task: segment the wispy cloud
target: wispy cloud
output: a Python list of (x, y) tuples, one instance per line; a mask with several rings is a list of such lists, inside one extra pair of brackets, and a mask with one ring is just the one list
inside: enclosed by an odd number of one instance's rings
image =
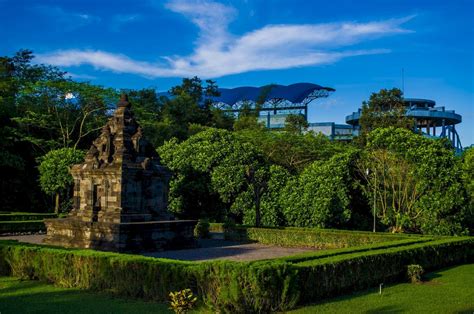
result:
[(125, 25), (136, 22), (142, 20), (142, 15), (138, 14), (119, 14), (113, 16), (112, 21), (110, 25), (110, 29), (113, 31), (118, 31), (122, 29)]
[(164, 5), (168, 9), (182, 15), (198, 27), (200, 36), (196, 39), (194, 52), (186, 56), (165, 56), (162, 63), (154, 63), (134, 60), (124, 55), (96, 50), (70, 50), (58, 51), (39, 56), (39, 61), (59, 66), (76, 66), (88, 64), (102, 70), (108, 70), (120, 73), (132, 73), (152, 78), (159, 77), (200, 76), (205, 78), (222, 76), (258, 70), (284, 69), (298, 67), (328, 64), (336, 62), (344, 58), (363, 55), (386, 53), (391, 51), (385, 48), (366, 50), (348, 48), (356, 44), (383, 37), (412, 32), (401, 26), (414, 16), (362, 23), (348, 22), (321, 24), (289, 24), (269, 25), (239, 36), (231, 33), (228, 28), (229, 23), (237, 16), (237, 11), (232, 7), (208, 0), (173, 0)]
[(81, 12), (74, 12), (66, 11), (60, 7), (54, 6), (47, 6), (39, 5), (32, 7), (32, 9), (42, 15), (52, 20), (61, 25), (61, 30), (71, 31), (93, 23), (100, 22), (101, 19), (99, 17)]

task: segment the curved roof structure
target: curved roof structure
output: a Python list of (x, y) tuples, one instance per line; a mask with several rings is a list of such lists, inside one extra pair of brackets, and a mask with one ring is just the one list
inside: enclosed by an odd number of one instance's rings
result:
[(254, 102), (261, 101), (264, 96), (264, 100), (279, 99), (285, 100), (294, 103), (301, 103), (312, 94), (319, 91), (324, 92), (331, 92), (335, 91), (333, 88), (325, 87), (315, 84), (309, 83), (297, 83), (286, 86), (282, 85), (268, 85), (260, 87), (239, 87), (230, 89), (224, 88), (220, 88), (219, 91), (222, 95), (212, 98), (214, 102), (224, 103), (229, 105), (233, 105), (241, 101), (250, 101)]
[[(453, 110), (447, 110), (443, 107), (435, 107), (436, 103), (432, 100), (408, 98), (404, 99), (406, 107), (407, 105), (406, 115), (415, 118), (419, 127), (421, 126), (426, 127), (428, 121), (430, 126), (454, 125), (462, 122), (462, 116), (458, 114)], [(346, 116), (346, 123), (355, 126), (359, 125), (359, 121), (361, 113), (360, 108), (359, 111)]]

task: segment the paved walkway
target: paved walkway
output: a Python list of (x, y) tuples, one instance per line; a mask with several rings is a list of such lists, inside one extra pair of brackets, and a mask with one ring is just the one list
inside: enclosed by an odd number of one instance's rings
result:
[[(193, 261), (202, 261), (215, 259), (222, 260), (247, 261), (267, 259), (293, 255), (314, 250), (309, 248), (289, 248), (265, 245), (256, 243), (242, 244), (235, 242), (227, 241), (220, 239), (210, 239), (206, 240), (199, 240), (199, 248), (193, 249), (154, 252), (141, 254), (146, 256)], [(33, 235), (0, 236), (0, 240), (11, 239), (29, 243), (41, 244), (45, 236), (44, 234), (37, 234)]]

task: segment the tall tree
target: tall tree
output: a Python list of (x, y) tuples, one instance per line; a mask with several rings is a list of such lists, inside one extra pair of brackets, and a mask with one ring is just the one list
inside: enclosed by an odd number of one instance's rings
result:
[(39, 182), (41, 187), (44, 192), (55, 196), (55, 212), (59, 214), (60, 204), (60, 198), (61, 194), (67, 201), (73, 183), (73, 179), (70, 173), (70, 167), (83, 161), (85, 155), (83, 151), (78, 150), (71, 148), (61, 148), (63, 149), (53, 150), (49, 152), (41, 158), (41, 162), (39, 166), (40, 178)]
[(360, 126), (360, 140), (364, 143), (366, 135), (371, 131), (377, 128), (392, 127), (411, 129), (414, 129), (414, 119), (405, 116), (406, 108), (403, 99), (403, 94), (401, 90), (397, 88), (390, 89), (382, 89), (377, 93), (372, 93), (368, 102), (363, 101), (362, 110), (359, 122)]
[(301, 134), (304, 131), (306, 131), (309, 125), (305, 117), (301, 115), (293, 114), (291, 114), (286, 117), (284, 130), (288, 132), (297, 133)]

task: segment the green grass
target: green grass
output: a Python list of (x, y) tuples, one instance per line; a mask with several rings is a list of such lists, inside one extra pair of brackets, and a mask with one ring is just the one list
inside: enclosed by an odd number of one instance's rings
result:
[(377, 288), (328, 300), (318, 304), (301, 308), (289, 313), (474, 313), (474, 264), (469, 264), (446, 269), (439, 271), (430, 273), (425, 276), (425, 282), (418, 284), (401, 284), (391, 285), (382, 289), (381, 296)]
[(0, 277), (0, 313), (4, 314), (13, 313), (87, 313), (87, 314), (100, 313), (173, 313), (168, 309), (168, 305), (157, 303), (111, 297), (104, 294), (92, 293), (72, 288), (60, 288), (37, 281), (22, 281), (17, 278), (11, 277)]

